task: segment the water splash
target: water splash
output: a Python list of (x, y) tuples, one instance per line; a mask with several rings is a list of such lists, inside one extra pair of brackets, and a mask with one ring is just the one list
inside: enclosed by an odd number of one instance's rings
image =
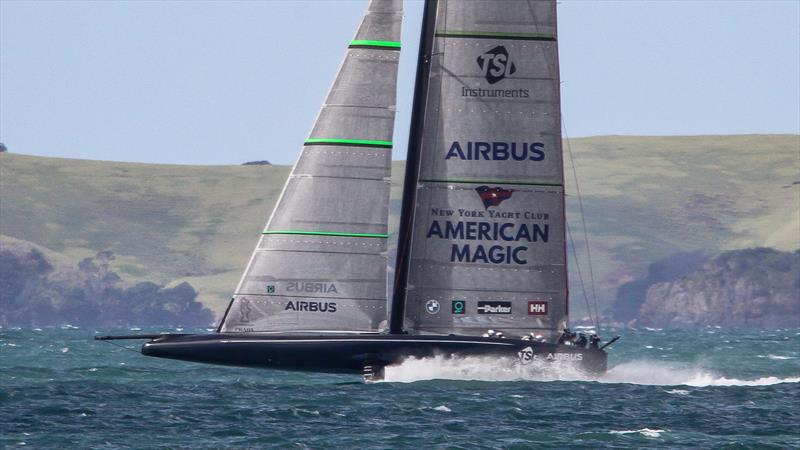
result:
[(604, 375), (590, 375), (581, 371), (575, 366), (566, 361), (552, 362), (543, 362), (525, 365), (519, 364), (516, 358), (480, 357), (449, 358), (438, 356), (429, 358), (411, 358), (397, 365), (386, 367), (384, 382), (410, 382), (439, 379), (474, 381), (586, 381), (608, 383), (667, 386), (686, 386), (697, 387), (720, 386), (764, 386), (782, 383), (800, 383), (800, 377), (782, 377), (770, 376), (753, 379), (742, 379), (725, 377), (703, 368), (688, 368), (668, 363), (645, 360), (638, 360), (619, 364), (611, 368)]
[(668, 386), (683, 385), (695, 387), (722, 386), (762, 386), (783, 383), (795, 383), (800, 382), (800, 376), (782, 378), (773, 376), (750, 379), (727, 378), (707, 369), (694, 367), (690, 368), (678, 366), (674, 364), (644, 360), (638, 360), (620, 364), (609, 369), (607, 373), (601, 377), (597, 381), (608, 383), (624, 383), (644, 385), (659, 385)]
[(660, 429), (654, 429), (644, 428), (637, 430), (613, 430), (608, 433), (613, 434), (632, 434), (637, 433), (642, 435), (646, 437), (658, 438), (663, 433), (667, 431)]

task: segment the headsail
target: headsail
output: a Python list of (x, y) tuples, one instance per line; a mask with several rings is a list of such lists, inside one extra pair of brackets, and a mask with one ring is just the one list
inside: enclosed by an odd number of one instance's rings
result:
[(406, 186), (415, 202), (409, 254), (397, 261), (407, 261), (407, 282), (405, 286), (405, 329), (413, 333), (480, 334), (491, 328), (516, 337), (534, 331), (550, 337), (567, 322), (567, 303), (563, 178), (560, 121), (560, 104), (555, 1), (489, 0), (438, 0), (435, 12), (435, 24), (429, 32), (429, 59), (425, 92), (418, 92), (426, 108), (411, 121), (421, 126), (417, 141), (409, 143), (418, 160), (416, 182)]
[(271, 331), (375, 331), (386, 317), (386, 250), (392, 138), (394, 125), (402, 11), (402, 0), (372, 0), (315, 123), (247, 267), (219, 329), (224, 332)]

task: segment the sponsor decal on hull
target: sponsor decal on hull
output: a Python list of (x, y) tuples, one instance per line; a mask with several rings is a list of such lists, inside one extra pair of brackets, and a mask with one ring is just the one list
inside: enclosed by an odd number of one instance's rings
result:
[(548, 362), (563, 361), (583, 361), (583, 354), (579, 353), (572, 353), (552, 352), (537, 354), (533, 351), (532, 347), (527, 347), (517, 353), (521, 364), (529, 364), (535, 361), (544, 361)]

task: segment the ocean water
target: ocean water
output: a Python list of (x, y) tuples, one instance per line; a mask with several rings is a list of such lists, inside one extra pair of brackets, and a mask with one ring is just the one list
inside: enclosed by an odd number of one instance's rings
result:
[[(365, 384), (356, 376), (293, 373), (267, 370), (229, 368), (149, 358), (136, 353), (138, 342), (120, 341), (127, 349), (92, 339), (96, 331), (70, 328), (36, 330), (0, 329), (0, 447), (13, 448), (419, 448), (800, 448), (800, 329), (765, 331), (738, 331), (714, 328), (697, 331), (658, 330), (603, 330), (603, 336), (624, 335), (610, 351), (608, 374), (589, 380), (566, 368), (522, 366), (507, 361), (478, 358), (459, 360), (413, 360), (387, 369), (387, 381)], [(163, 331), (161, 330), (102, 330), (102, 334)]]

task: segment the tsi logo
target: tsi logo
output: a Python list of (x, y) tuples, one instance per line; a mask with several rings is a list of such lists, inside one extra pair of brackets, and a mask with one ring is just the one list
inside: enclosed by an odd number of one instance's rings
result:
[(436, 314), (438, 313), (440, 309), (440, 305), (438, 301), (434, 299), (432, 299), (427, 301), (425, 306), (426, 310), (429, 314)]
[(531, 363), (535, 358), (535, 356), (532, 347), (527, 347), (517, 353), (521, 364), (525, 365)]
[(528, 301), (528, 315), (547, 315), (547, 301)]
[(516, 72), (516, 68), (513, 62), (510, 61), (508, 52), (505, 47), (501, 45), (493, 48), (477, 58), (477, 62), (482, 71), (484, 76), (489, 84), (494, 84), (504, 79), (508, 76)]

